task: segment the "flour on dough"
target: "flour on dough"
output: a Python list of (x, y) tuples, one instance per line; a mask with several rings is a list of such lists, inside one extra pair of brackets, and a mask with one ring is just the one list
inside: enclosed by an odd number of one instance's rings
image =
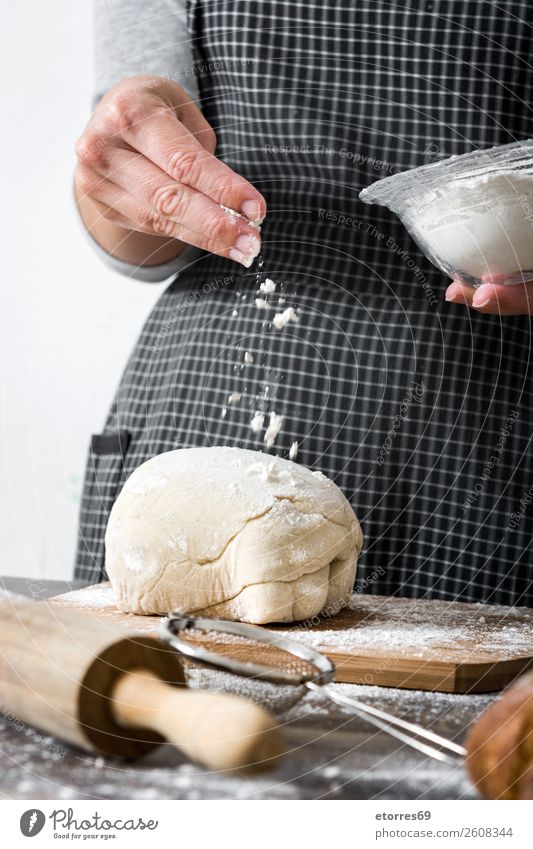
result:
[(139, 467), (128, 479), (111, 511), (106, 534), (106, 568), (114, 588), (118, 607), (123, 611), (142, 614), (165, 614), (173, 608), (189, 613), (254, 623), (285, 622), (307, 619), (325, 610), (332, 614), (341, 609), (352, 591), (362, 535), (357, 519), (347, 499), (332, 481), (288, 460), (253, 451), (227, 447), (181, 449), (156, 456)]

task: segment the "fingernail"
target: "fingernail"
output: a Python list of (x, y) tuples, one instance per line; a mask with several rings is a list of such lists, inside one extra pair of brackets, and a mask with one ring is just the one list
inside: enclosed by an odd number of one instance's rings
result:
[(260, 240), (257, 238), (247, 234), (240, 234), (237, 239), (234, 247), (243, 254), (254, 259), (259, 253), (261, 246)]
[(481, 308), (489, 304), (491, 300), (494, 300), (494, 296), (492, 287), (490, 286), (483, 286), (475, 291), (472, 300), (472, 306), (475, 308)]
[(254, 257), (250, 255), (245, 255), (240, 251), (235, 248), (231, 248), (229, 252), (230, 258), (242, 264), (244, 267), (248, 268), (253, 264)]
[(241, 210), (244, 215), (249, 219), (254, 222), (258, 224), (262, 223), (263, 218), (261, 214), (260, 206), (258, 202), (254, 200), (247, 200), (242, 203)]
[(457, 288), (453, 288), (453, 286), (452, 286), (447, 289), (447, 290), (445, 294), (445, 300), (449, 302), (454, 302), (459, 294), (459, 292)]
[(472, 299), (472, 306), (475, 308), (482, 308), (488, 305), (490, 302), (495, 300), (495, 296), (494, 287), (489, 284), (485, 284), (475, 290)]

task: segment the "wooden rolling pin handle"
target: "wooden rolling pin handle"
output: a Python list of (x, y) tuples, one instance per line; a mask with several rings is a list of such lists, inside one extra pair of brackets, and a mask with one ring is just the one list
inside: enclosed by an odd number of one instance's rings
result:
[(233, 770), (244, 767), (251, 770), (271, 768), (284, 750), (282, 734), (274, 719), (261, 707), (235, 695), (187, 689), (168, 685), (148, 670), (140, 669), (123, 674), (115, 684), (112, 693), (114, 719), (123, 725), (148, 728), (158, 732), (191, 759), (215, 770)]

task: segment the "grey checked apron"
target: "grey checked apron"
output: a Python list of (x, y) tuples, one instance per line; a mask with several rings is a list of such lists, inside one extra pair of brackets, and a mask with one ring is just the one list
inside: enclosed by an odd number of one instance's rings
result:
[[(76, 576), (96, 581), (105, 578), (103, 537), (109, 511), (127, 475), (148, 457), (174, 448), (225, 444), (266, 451), (263, 441), (248, 425), (256, 409), (284, 415), (284, 424), (271, 452), (287, 458), (292, 441), (300, 443), (297, 461), (326, 473), (345, 491), (362, 523), (366, 540), (355, 587), (358, 591), (420, 597), (531, 604), (531, 552), (533, 501), (531, 322), (529, 317), (486, 316), (443, 301), (447, 280), (426, 261), (391, 212), (359, 203), (358, 190), (379, 178), (445, 156), (533, 136), (530, 2), (382, 2), (374, 0), (198, 0), (189, 4), (188, 17), (204, 114), (218, 135), (217, 155), (264, 192), (269, 210), (263, 230), (263, 266), (245, 270), (231, 262), (207, 254), (168, 286), (144, 327), (122, 379), (103, 434), (92, 437), (82, 504)], [(267, 311), (256, 307), (257, 286), (267, 275), (278, 284)], [(275, 312), (293, 305), (300, 320), (278, 331), (270, 322)], [(227, 406), (230, 393), (242, 393), (241, 403)], [(254, 364), (242, 364), (246, 350), (254, 356)]]

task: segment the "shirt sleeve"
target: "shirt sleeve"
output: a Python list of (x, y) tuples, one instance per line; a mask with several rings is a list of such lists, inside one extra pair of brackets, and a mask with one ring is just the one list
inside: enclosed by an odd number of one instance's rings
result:
[[(93, 107), (110, 88), (124, 78), (141, 74), (155, 74), (174, 81), (188, 93), (192, 100), (198, 103), (199, 97), (192, 49), (186, 21), (186, 0), (94, 0), (94, 36), (95, 92), (93, 99)], [(190, 245), (176, 258), (166, 263), (154, 266), (137, 266), (120, 260), (110, 255), (88, 234), (90, 242), (106, 264), (121, 274), (147, 282), (161, 282), (175, 275), (203, 253)]]
[(153, 74), (163, 76), (182, 86), (194, 101), (198, 101), (198, 90), (191, 42), (187, 27), (186, 0), (103, 0), (94, 0), (94, 17), (95, 103), (111, 87), (125, 77), (143, 74)]

